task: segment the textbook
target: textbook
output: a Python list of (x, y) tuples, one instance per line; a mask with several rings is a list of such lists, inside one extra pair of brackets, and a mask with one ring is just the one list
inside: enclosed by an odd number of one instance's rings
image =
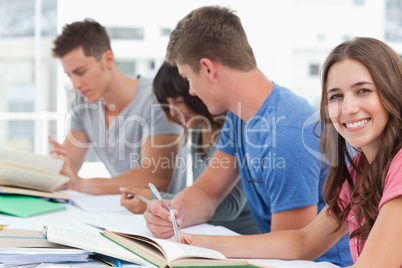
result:
[(101, 234), (119, 245), (158, 267), (233, 267), (274, 267), (251, 262), (247, 260), (239, 259), (227, 259), (224, 255), (217, 251), (209, 249), (187, 245), (165, 240), (142, 235), (117, 232), (106, 230)]
[(21, 217), (28, 217), (36, 215), (55, 211), (64, 210), (67, 208), (63, 205), (62, 205), (48, 201), (37, 198), (26, 196), (22, 196), (7, 195), (3, 196), (0, 196), (0, 212), (11, 215)]
[(66, 194), (55, 192), (50, 192), (35, 190), (18, 187), (6, 186), (0, 186), (0, 195), (12, 194), (17, 195), (23, 195), (37, 197), (41, 197), (45, 198), (54, 199), (71, 200), (71, 196), (70, 196)]
[(1, 262), (0, 267), (37, 267), (38, 264), (44, 262), (49, 262), (53, 263), (71, 261), (80, 262), (84, 262), (88, 261), (88, 256), (93, 253), (86, 251), (69, 247), (47, 241), (42, 232), (37, 230), (21, 229), (13, 229), (5, 228), (0, 231), (0, 258)]
[(116, 244), (111, 241), (103, 236), (99, 232), (93, 233), (83, 232), (72, 229), (59, 226), (49, 225), (44, 227), (43, 233), (48, 241), (51, 242), (81, 249), (123, 260), (137, 264), (143, 264), (145, 263), (141, 258)]
[(36, 230), (24, 229), (11, 229), (7, 227), (1, 230), (0, 231), (0, 248), (15, 248), (19, 247), (24, 248), (62, 248), (66, 249), (70, 247), (63, 246), (59, 244), (49, 242), (41, 231)]
[(69, 178), (60, 174), (59, 173), (63, 165), (64, 161), (47, 156), (26, 152), (14, 150), (0, 149), (0, 185), (24, 188), (40, 191), (48, 192), (52, 192), (70, 180)]

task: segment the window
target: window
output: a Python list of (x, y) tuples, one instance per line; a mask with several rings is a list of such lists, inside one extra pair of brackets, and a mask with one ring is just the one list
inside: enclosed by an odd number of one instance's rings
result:
[(317, 40), (318, 42), (322, 42), (326, 41), (326, 34), (322, 33), (321, 33), (317, 35)]
[(155, 68), (155, 64), (156, 66), (155, 61), (156, 60), (150, 60), (149, 64), (149, 68), (152, 70), (156, 69)]
[(56, 36), (57, 28), (57, 0), (43, 0), (39, 1), (31, 0), (1, 0), (0, 17), (0, 71), (2, 75), (0, 82), (0, 127), (3, 131), (0, 135), (0, 144), (5, 147), (46, 154), (49, 150), (47, 135), (55, 136), (57, 132), (56, 120), (58, 116), (57, 106), (56, 61), (51, 54), (52, 39)]
[(365, 4), (365, 0), (353, 0), (353, 4), (357, 6), (364, 6)]
[(171, 33), (171, 29), (169, 28), (161, 28), (160, 35), (161, 33), (161, 36), (169, 37), (170, 33)]
[(118, 39), (137, 40), (143, 40), (144, 38), (144, 29), (142, 28), (107, 28), (107, 32), (111, 40), (112, 39)]
[(135, 61), (120, 60), (116, 60), (116, 64), (117, 66), (122, 72), (131, 77), (135, 77), (136, 73), (136, 65)]
[(319, 74), (319, 64), (310, 64), (310, 76), (318, 76)]
[(402, 22), (402, 0), (386, 0), (385, 23), (385, 33), (386, 41), (389, 42), (402, 42), (402, 26), (401, 28)]
[(342, 35), (341, 39), (342, 37), (342, 41), (352, 40), (350, 39), (352, 39), (351, 35), (345, 34), (343, 35)]

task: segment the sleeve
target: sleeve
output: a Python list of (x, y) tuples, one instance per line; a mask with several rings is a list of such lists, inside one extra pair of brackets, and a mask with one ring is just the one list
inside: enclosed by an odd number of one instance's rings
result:
[(304, 135), (300, 135), (302, 130), (293, 126), (288, 126), (277, 129), (276, 142), (271, 146), (263, 148), (261, 153), (262, 173), (264, 179), (267, 198), (268, 198), (271, 205), (271, 213), (275, 213), (287, 210), (318, 204), (322, 185), (320, 185), (326, 177), (328, 172), (322, 162), (306, 150), (306, 145), (319, 151), (318, 146), (318, 140), (310, 129), (304, 130)]
[[(165, 199), (169, 200), (174, 198), (175, 196), (175, 194), (168, 193), (164, 192), (160, 192), (161, 195), (163, 199)], [(152, 192), (151, 197), (152, 201), (153, 199), (157, 199), (157, 198)]]
[(218, 206), (212, 219), (210, 220), (217, 221), (231, 221), (237, 219), (242, 212), (247, 202), (245, 194), (240, 180), (239, 181), (229, 194), (226, 197)]
[(67, 114), (67, 123), (69, 119), (70, 120), (70, 124), (66, 128), (70, 130), (81, 131), (85, 131), (82, 121), (82, 117), (81, 119), (83, 109), (81, 106), (85, 105), (82, 101), (80, 95), (76, 92), (74, 92), (73, 97), (72, 95), (70, 109)]
[(236, 153), (235, 143), (237, 136), (236, 138), (236, 133), (234, 130), (238, 128), (238, 119), (234, 114), (229, 111), (226, 117), (226, 119), (221, 131), (221, 132), (217, 146), (217, 149), (231, 155), (235, 155)]
[(379, 207), (379, 211), (380, 211), (383, 205), (387, 202), (397, 197), (402, 195), (402, 148), (396, 156), (395, 156), (390, 165), (388, 172), (386, 176), (383, 194), (382, 198), (380, 201)]

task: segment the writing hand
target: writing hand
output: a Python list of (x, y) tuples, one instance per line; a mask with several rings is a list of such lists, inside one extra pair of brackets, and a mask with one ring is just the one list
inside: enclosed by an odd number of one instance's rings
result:
[[(174, 235), (174, 231), (169, 211), (165, 209), (161, 202), (158, 200), (151, 200), (148, 204), (146, 211), (144, 213), (144, 217), (147, 223), (147, 227), (154, 236), (160, 238), (168, 238)], [(183, 210), (181, 204), (175, 200), (176, 201), (168, 200), (164, 200), (167, 206), (172, 205), (173, 209), (176, 219), (178, 225), (181, 226), (182, 222), (182, 218)]]
[[(183, 233), (179, 233), (180, 243), (206, 248), (212, 248), (210, 241), (212, 237), (210, 236), (202, 235), (198, 235)], [(169, 240), (173, 241), (176, 241), (176, 238), (174, 236)]]

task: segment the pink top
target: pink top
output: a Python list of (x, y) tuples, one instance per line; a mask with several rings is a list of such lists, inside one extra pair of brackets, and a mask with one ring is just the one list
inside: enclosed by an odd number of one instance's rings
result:
[[(380, 201), (378, 209), (380, 211), (383, 205), (390, 200), (402, 195), (402, 148), (396, 155), (392, 161), (389, 168), (388, 172), (386, 176), (383, 195)], [(358, 243), (356, 236), (355, 238), (350, 239), (349, 242), (351, 254), (353, 261), (356, 262), (363, 249), (365, 242), (361, 245), (356, 244)], [(349, 226), (349, 234), (356, 230), (358, 226), (354, 214), (354, 209), (352, 208), (344, 224)], [(347, 203), (349, 204), (352, 192), (346, 181), (343, 186), (339, 197)], [(349, 164), (349, 171), (354, 184), (356, 179), (356, 172)], [(360, 154), (359, 154), (353, 158), (353, 161), (356, 162)]]

